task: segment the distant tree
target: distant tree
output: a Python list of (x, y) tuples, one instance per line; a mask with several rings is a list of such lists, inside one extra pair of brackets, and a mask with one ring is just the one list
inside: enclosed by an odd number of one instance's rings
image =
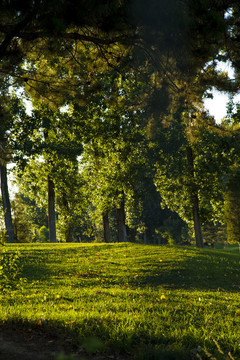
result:
[(225, 219), (227, 226), (227, 241), (230, 243), (240, 243), (240, 223), (239, 219), (240, 207), (240, 168), (234, 168), (231, 173), (227, 182), (226, 190), (224, 194), (224, 198), (225, 202), (224, 210)]
[[(31, 192), (29, 192), (27, 188), (25, 194), (22, 192), (24, 186), (19, 186), (19, 188), (17, 193), (16, 193), (12, 202), (13, 216), (13, 222), (16, 242), (33, 242), (37, 241), (39, 228), (43, 226), (43, 225), (47, 226), (48, 224), (47, 214), (45, 206), (43, 206), (37, 201), (36, 197), (31, 198)], [(29, 178), (32, 178), (31, 174)], [(20, 193), (20, 187), (22, 188)]]
[(5, 164), (4, 162), (0, 164), (0, 171), (1, 191), (2, 195), (3, 207), (5, 221), (6, 233), (7, 241), (11, 243), (15, 242), (14, 241), (14, 230), (12, 222), (11, 207), (8, 189), (7, 170), (6, 162)]
[(110, 243), (112, 240), (110, 227), (109, 218), (109, 214), (108, 212), (104, 212), (102, 216), (103, 220), (103, 230), (104, 232), (103, 237), (105, 242)]
[[(18, 153), (18, 163), (25, 166), (26, 161), (37, 156), (46, 156), (49, 163), (49, 170), (45, 169), (46, 173), (45, 174), (47, 181), (48, 205), (48, 212), (50, 235), (50, 242), (56, 242), (55, 209), (55, 199), (54, 184), (51, 175), (51, 158), (47, 155), (50, 151), (45, 151), (48, 140), (48, 136), (50, 125), (50, 120), (46, 114), (41, 117), (40, 112), (36, 112), (31, 116), (26, 114), (24, 106), (16, 98), (12, 108), (16, 120), (15, 129), (15, 133), (13, 130), (12, 141), (14, 144), (14, 148)], [(30, 118), (34, 118), (34, 121)]]
[(227, 107), (227, 117), (221, 122), (222, 149), (222, 153), (226, 159), (228, 166), (225, 171), (224, 176), (224, 185), (223, 189), (224, 205), (224, 219), (227, 226), (227, 241), (230, 243), (240, 243), (240, 222), (239, 218), (240, 200), (240, 170), (239, 163), (240, 159), (239, 156), (240, 148), (239, 144), (240, 136), (239, 132), (240, 112), (240, 105), (234, 102), (233, 97), (230, 95)]
[[(157, 172), (155, 180), (161, 195), (163, 204), (173, 211), (178, 213), (181, 218), (189, 224), (195, 225), (195, 236), (197, 246), (203, 247), (202, 225), (213, 223), (223, 223), (223, 193), (226, 175), (230, 164), (228, 154), (227, 156), (228, 140), (222, 136), (222, 132), (219, 126), (216, 125), (213, 119), (203, 112), (199, 111), (194, 114), (194, 121), (190, 128), (186, 128), (185, 124), (179, 119), (177, 113), (175, 119), (169, 119), (169, 125), (161, 130), (162, 142), (165, 146), (160, 149), (160, 154), (157, 164)], [(173, 127), (171, 121), (175, 122)]]
[(49, 234), (49, 230), (45, 227), (47, 226), (42, 226), (39, 230), (38, 237), (38, 241), (42, 243), (44, 242), (48, 242), (50, 237)]
[[(81, 138), (79, 138), (80, 129), (76, 127), (75, 121), (69, 114), (59, 111), (55, 112), (44, 106), (39, 105), (37, 110), (34, 109), (31, 116), (27, 116), (26, 121), (18, 122), (16, 128), (15, 150), (17, 155), (16, 159), (19, 164), (19, 177), (22, 186), (20, 186), (22, 192), (26, 197), (28, 193), (32, 200), (40, 207), (47, 207), (50, 215), (52, 211), (57, 212), (55, 216), (49, 216), (49, 219), (55, 219), (57, 216), (58, 228), (53, 225), (53, 233), (58, 234), (61, 241), (75, 241), (84, 235), (77, 235), (79, 232), (80, 215), (83, 210), (81, 191), (81, 178), (79, 175), (77, 157), (81, 154), (82, 150)], [(18, 110), (16, 116), (22, 115), (21, 120), (25, 114)], [(53, 236), (50, 231), (51, 239), (56, 239), (56, 235)], [(48, 203), (45, 202), (48, 197)]]
[(17, 193), (12, 203), (13, 224), (14, 228), (14, 239), (16, 243), (21, 243), (30, 242), (34, 241), (34, 233), (32, 225), (32, 223), (29, 219), (29, 215), (26, 208), (23, 203), (22, 199)]
[(8, 242), (13, 243), (14, 241), (14, 230), (12, 222), (11, 204), (9, 194), (7, 174), (7, 165), (11, 158), (11, 154), (12, 150), (8, 139), (12, 126), (13, 120), (11, 116), (10, 111), (8, 104), (11, 100), (7, 94), (1, 97), (2, 103), (0, 107), (0, 180), (2, 200), (3, 209), (5, 222), (6, 236)]
[(75, 105), (76, 117), (85, 121), (84, 140), (84, 150), (81, 159), (82, 174), (86, 182), (86, 191), (93, 206), (94, 216), (99, 221), (103, 221), (105, 241), (109, 241), (110, 235), (108, 229), (109, 214), (115, 209), (118, 242), (127, 240), (127, 226), (131, 221), (130, 203), (134, 197), (140, 196), (142, 180), (146, 166), (145, 154), (147, 150), (144, 128), (140, 127), (146, 122), (144, 115), (145, 96), (147, 97), (146, 89), (150, 85), (142, 80), (147, 76), (144, 72), (136, 73), (130, 67), (124, 75), (114, 70), (110, 70), (101, 76), (101, 89), (93, 94), (87, 106), (79, 109)]

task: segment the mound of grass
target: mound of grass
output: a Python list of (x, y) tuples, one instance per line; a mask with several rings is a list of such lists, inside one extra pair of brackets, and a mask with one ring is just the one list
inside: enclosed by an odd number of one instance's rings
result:
[(240, 280), (239, 253), (225, 252), (221, 250), (201, 250), (182, 247), (150, 246), (125, 243), (123, 244), (28, 244), (22, 245), (12, 244), (4, 247), (6, 253), (18, 252), (21, 264), (21, 274), (19, 274), (19, 286), (9, 287), (0, 295), (0, 321), (3, 326), (21, 327), (29, 330), (49, 331), (62, 339), (84, 347), (88, 352), (104, 351), (108, 353), (115, 351), (127, 353), (139, 359), (223, 359), (227, 359), (226, 354), (230, 352), (232, 357), (240, 358)]

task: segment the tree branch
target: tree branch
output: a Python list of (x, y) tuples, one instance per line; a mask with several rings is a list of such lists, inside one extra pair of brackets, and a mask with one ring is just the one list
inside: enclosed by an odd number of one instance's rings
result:
[[(30, 11), (26, 17), (10, 30), (10, 28), (9, 27), (5, 28), (5, 32), (7, 28), (8, 30), (4, 40), (3, 41), (0, 46), (0, 58), (6, 55), (6, 53), (7, 49), (14, 37), (20, 36), (19, 35), (22, 29), (24, 29), (29, 23), (37, 12), (40, 2), (40, 0), (36, 0), (31, 11)], [(3, 31), (3, 27), (2, 26), (1, 31)]]

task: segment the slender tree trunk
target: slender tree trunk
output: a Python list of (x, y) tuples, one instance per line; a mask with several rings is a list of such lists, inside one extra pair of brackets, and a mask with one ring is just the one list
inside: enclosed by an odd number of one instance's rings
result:
[(51, 243), (55, 243), (57, 242), (56, 233), (56, 223), (55, 204), (55, 193), (54, 184), (49, 175), (48, 178), (48, 215), (49, 235), (49, 239)]
[(66, 229), (65, 234), (65, 239), (66, 243), (69, 243), (73, 241), (72, 239), (72, 235), (71, 228), (70, 227)]
[[(55, 203), (55, 188), (54, 183), (50, 176), (48, 174), (48, 218), (49, 236), (49, 240), (51, 243), (55, 243), (57, 242), (56, 233), (56, 222)], [(45, 142), (47, 141), (48, 137), (48, 130), (46, 127), (44, 130), (44, 136)]]
[[(197, 192), (197, 190), (193, 188), (192, 190), (191, 188), (192, 195), (191, 193), (192, 201), (192, 210), (194, 225), (195, 236), (196, 244), (197, 247), (202, 248), (203, 246), (203, 240), (201, 222), (200, 217), (199, 204), (199, 200)], [(194, 169), (193, 153), (192, 150), (191, 145), (186, 148), (187, 159), (189, 168), (190, 176), (194, 179), (195, 174)]]
[(144, 244), (148, 244), (148, 239), (146, 231), (143, 236), (143, 240)]
[(104, 212), (102, 216), (103, 220), (104, 236), (104, 242), (109, 243), (111, 242), (111, 235), (109, 223), (109, 219), (108, 212)]
[(118, 238), (118, 242), (127, 242), (127, 231), (125, 221), (125, 211), (124, 196), (119, 207), (120, 208), (116, 208), (117, 226)]
[(197, 195), (195, 194), (193, 197), (193, 212), (194, 228), (195, 234), (196, 246), (202, 248), (203, 246), (203, 240), (201, 223), (199, 211), (199, 200)]
[(67, 213), (67, 216), (66, 213), (64, 217), (65, 229), (65, 240), (68, 244), (69, 243), (73, 241), (72, 230), (72, 229), (69, 217), (68, 216), (70, 213), (69, 204), (67, 198), (65, 190), (62, 195), (62, 202), (65, 209)]
[(7, 174), (7, 169), (5, 164), (0, 164), (0, 171), (1, 189), (3, 205), (5, 224), (7, 238), (7, 242), (12, 243), (14, 242), (14, 232), (12, 220), (11, 209), (8, 187)]

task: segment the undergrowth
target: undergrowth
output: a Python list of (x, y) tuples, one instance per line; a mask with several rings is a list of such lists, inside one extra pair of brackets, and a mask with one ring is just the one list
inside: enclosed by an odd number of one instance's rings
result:
[(9, 252), (4, 245), (0, 245), (0, 288), (1, 292), (5, 293), (7, 291), (16, 289), (22, 286), (24, 286), (25, 279), (22, 278), (21, 275), (23, 268), (23, 262), (22, 264), (23, 259), (20, 252), (18, 251), (13, 251)]

